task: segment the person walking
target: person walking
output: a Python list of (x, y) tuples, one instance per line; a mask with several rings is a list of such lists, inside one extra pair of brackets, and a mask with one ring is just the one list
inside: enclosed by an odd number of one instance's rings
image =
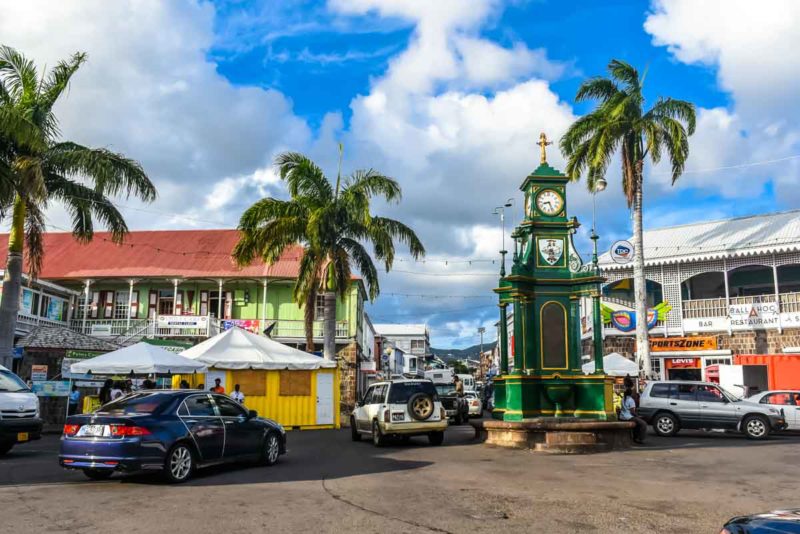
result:
[(457, 395), (463, 397), (464, 395), (464, 388), (463, 383), (460, 378), (456, 375), (454, 378), (454, 383)]
[(80, 393), (77, 386), (73, 385), (70, 392), (68, 402), (69, 402), (68, 409), (68, 415), (73, 415), (77, 413), (80, 399)]
[(244, 403), (245, 396), (240, 390), (240, 384), (235, 384), (234, 389), (234, 390), (230, 395), (231, 398), (235, 401), (240, 404)]
[(224, 388), (221, 384), (221, 379), (219, 378), (215, 378), (215, 385), (209, 389), (213, 392), (221, 394), (225, 394), (225, 390)]
[(632, 421), (637, 425), (633, 432), (633, 438), (634, 442), (640, 444), (644, 443), (647, 429), (647, 424), (643, 418), (637, 416), (637, 412), (636, 403), (634, 399), (632, 389), (629, 387), (625, 389), (619, 419), (625, 421)]
[(112, 379), (106, 379), (103, 386), (101, 388), (99, 394), (99, 401), (101, 406), (106, 404), (111, 401), (111, 392), (113, 385)]

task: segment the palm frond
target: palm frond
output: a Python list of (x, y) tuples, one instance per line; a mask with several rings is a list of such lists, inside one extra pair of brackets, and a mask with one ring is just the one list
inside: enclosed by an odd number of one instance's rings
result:
[(41, 271), (42, 264), (44, 256), (44, 241), (43, 237), (46, 230), (45, 225), (45, 217), (43, 212), (36, 203), (26, 204), (25, 221), (25, 252), (29, 275), (32, 279), (36, 279)]
[(380, 292), (378, 273), (372, 258), (362, 244), (352, 239), (346, 238), (340, 239), (340, 245), (346, 250), (363, 279), (366, 287), (369, 298), (372, 302), (377, 298)]
[(67, 61), (59, 61), (55, 67), (50, 72), (47, 78), (43, 81), (39, 103), (47, 109), (51, 109), (63, 92), (67, 89), (70, 80), (73, 75), (85, 61), (87, 57), (86, 53), (76, 53)]
[(295, 152), (286, 152), (278, 155), (275, 160), (275, 164), (278, 168), (280, 177), (287, 182), (291, 196), (309, 196), (324, 201), (333, 200), (334, 193), (330, 183), (320, 168), (312, 161), (302, 154)]
[(3, 45), (0, 49), (0, 77), (8, 94), (15, 103), (23, 108), (34, 102), (38, 91), (38, 76), (33, 61), (26, 58), (14, 48)]
[(607, 68), (612, 78), (622, 84), (628, 94), (640, 93), (641, 91), (640, 81), (638, 71), (630, 64), (621, 60), (616, 59), (612, 59)]
[(596, 100), (606, 101), (610, 99), (615, 95), (619, 93), (619, 88), (613, 81), (607, 78), (599, 77), (595, 77), (587, 80), (582, 83), (577, 92), (575, 98), (576, 103), (588, 100)]

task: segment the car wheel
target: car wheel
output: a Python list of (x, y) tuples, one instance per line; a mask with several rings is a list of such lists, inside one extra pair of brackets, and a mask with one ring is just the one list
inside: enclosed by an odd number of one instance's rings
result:
[(411, 396), (407, 404), (408, 411), (412, 418), (419, 421), (424, 421), (431, 417), (435, 407), (433, 397), (424, 393), (417, 393)]
[(378, 421), (373, 421), (372, 430), (372, 435), (373, 445), (377, 447), (382, 447), (385, 442), (385, 438), (381, 432)]
[(428, 434), (429, 443), (434, 446), (438, 446), (442, 444), (444, 439), (444, 431), (435, 431), (437, 432), (432, 432)]
[(745, 434), (748, 438), (757, 440), (766, 439), (769, 434), (769, 424), (763, 417), (755, 415), (757, 416), (749, 416), (745, 418), (742, 424), (742, 428)]
[(356, 442), (361, 440), (361, 435), (357, 428), (356, 424), (356, 420), (354, 416), (351, 416), (350, 420), (351, 436), (351, 440)]
[(168, 481), (174, 483), (179, 483), (187, 481), (191, 476), (195, 467), (195, 461), (193, 452), (185, 443), (178, 443), (171, 448), (167, 454), (164, 469), (164, 474)]
[(680, 428), (677, 418), (673, 415), (669, 413), (661, 413), (656, 415), (653, 422), (653, 428), (658, 435), (664, 437), (671, 437), (677, 434)]
[(113, 474), (113, 469), (82, 469), (85, 476), (92, 480), (106, 480), (110, 478)]
[(271, 466), (278, 462), (280, 454), (280, 441), (277, 435), (273, 432), (269, 432), (264, 441), (262, 451), (262, 462), (264, 465)]
[(4, 443), (0, 443), (0, 456), (4, 456), (6, 454), (14, 447), (15, 443), (13, 442), (2, 442)]

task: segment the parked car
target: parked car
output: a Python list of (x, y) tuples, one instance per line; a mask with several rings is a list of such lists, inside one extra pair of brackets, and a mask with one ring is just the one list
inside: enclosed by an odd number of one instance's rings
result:
[(692, 381), (656, 381), (648, 383), (640, 397), (639, 415), (652, 425), (656, 433), (662, 436), (674, 436), (681, 428), (708, 429), (733, 429), (743, 432), (749, 439), (765, 439), (771, 431), (782, 430), (787, 426), (782, 410), (771, 406), (756, 403), (733, 396), (716, 384)]
[(795, 534), (800, 533), (800, 509), (794, 509), (792, 510), (779, 510), (768, 513), (756, 514), (732, 518), (724, 526), (719, 534), (778, 534), (782, 533), (789, 534)]
[(191, 477), (195, 469), (209, 465), (244, 460), (257, 460), (266, 465), (273, 465), (286, 450), (286, 435), (282, 426), (271, 420), (258, 417), (255, 411), (246, 409), (226, 396), (195, 390), (153, 390), (138, 392), (102, 406), (93, 413), (70, 416), (65, 423), (58, 461), (65, 468), (82, 470), (90, 479), (108, 479), (114, 472), (161, 471), (170, 482), (184, 482)]
[(19, 377), (5, 367), (0, 366), (0, 456), (5, 455), (17, 444), (40, 439), (43, 424), (39, 412), (39, 402), (38, 398)]
[(466, 392), (464, 396), (467, 402), (468, 408), (468, 417), (481, 417), (483, 410), (482, 402), (476, 392)]
[(777, 409), (783, 409), (788, 430), (800, 430), (800, 391), (796, 390), (781, 390), (779, 391), (764, 391), (746, 399), (750, 402), (768, 405)]
[(416, 435), (427, 435), (431, 445), (441, 445), (444, 438), (444, 431), (447, 427), (447, 416), (437, 395), (436, 389), (431, 381), (420, 379), (402, 379), (371, 384), (357, 404), (350, 420), (352, 441), (359, 441), (363, 435), (370, 435), (375, 446), (382, 447), (389, 437), (408, 437)]
[(448, 420), (452, 420), (457, 425), (465, 424), (469, 417), (469, 408), (466, 398), (457, 394), (454, 383), (448, 384), (436, 384), (435, 387), (439, 398), (442, 404), (445, 409)]

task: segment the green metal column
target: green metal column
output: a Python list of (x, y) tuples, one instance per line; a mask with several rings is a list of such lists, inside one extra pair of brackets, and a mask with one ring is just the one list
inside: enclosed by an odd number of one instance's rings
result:
[(525, 367), (524, 364), (525, 348), (523, 322), (525, 320), (525, 316), (523, 312), (523, 307), (520, 301), (519, 297), (514, 297), (514, 341), (513, 345), (514, 369), (514, 374), (520, 374)]
[(599, 283), (598, 284), (598, 290), (592, 295), (593, 307), (593, 356), (595, 363), (595, 373), (604, 373), (603, 360), (602, 320), (601, 313)]
[(499, 338), (500, 345), (500, 374), (504, 375), (508, 374), (508, 344), (507, 321), (507, 312), (506, 310), (507, 304), (500, 304), (500, 340)]

